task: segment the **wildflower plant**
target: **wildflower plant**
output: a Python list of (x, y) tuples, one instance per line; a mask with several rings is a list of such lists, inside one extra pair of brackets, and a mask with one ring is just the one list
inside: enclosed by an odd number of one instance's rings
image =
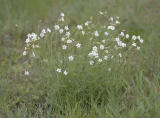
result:
[[(29, 65), (34, 65), (32, 59), (36, 59), (36, 61), (43, 60), (44, 63), (48, 63), (49, 60), (53, 70), (50, 70), (54, 73), (59, 77), (62, 76), (70, 76), (74, 75), (78, 72), (83, 72), (92, 71), (96, 68), (100, 68), (108, 72), (112, 72), (112, 68), (123, 67), (127, 62), (128, 58), (130, 58), (130, 55), (135, 55), (140, 51), (143, 40), (140, 36), (132, 35), (128, 34), (127, 31), (118, 29), (121, 24), (118, 16), (113, 17), (109, 17), (106, 12), (99, 12), (98, 17), (101, 22), (97, 22), (91, 17), (83, 23), (75, 25), (70, 25), (67, 23), (68, 19), (66, 18), (64, 13), (61, 13), (56, 23), (50, 28), (43, 29), (39, 34), (34, 33), (28, 34), (25, 43), (25, 48), (23, 54), (27, 59), (26, 64), (25, 71), (25, 75), (29, 75), (29, 71), (30, 73), (34, 67), (31, 68)], [(39, 52), (37, 48), (43, 48), (44, 50), (43, 52)], [(44, 53), (47, 52), (47, 55)]]

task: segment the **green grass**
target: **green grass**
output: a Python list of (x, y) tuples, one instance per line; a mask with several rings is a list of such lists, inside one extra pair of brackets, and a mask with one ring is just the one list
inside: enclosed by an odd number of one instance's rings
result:
[[(60, 0), (0, 0), (0, 81), (0, 117), (9, 118), (81, 118), (160, 118), (160, 96), (159, 92), (160, 88), (160, 39), (160, 11), (159, 13), (160, 4), (159, 0), (107, 0)], [(120, 67), (113, 63), (109, 64), (114, 68), (111, 72), (107, 72), (105, 67), (100, 65), (96, 65), (92, 68), (88, 67), (85, 61), (79, 59), (69, 66), (71, 73), (66, 77), (59, 75), (55, 73), (56, 66), (55, 65), (54, 57), (59, 55), (58, 49), (59, 51), (58, 45), (56, 45), (58, 38), (51, 34), (48, 38), (48, 41), (41, 42), (42, 47), (37, 52), (40, 56), (37, 60), (33, 60), (32, 71), (31, 76), (28, 77), (24, 76), (24, 62), (27, 60), (22, 55), (25, 43), (26, 35), (31, 32), (38, 32), (44, 27), (53, 27), (60, 12), (64, 12), (68, 16), (69, 20), (68, 21), (70, 26), (83, 23), (91, 16), (97, 17), (96, 16), (99, 10), (107, 10), (109, 15), (120, 16), (121, 25), (120, 25), (119, 29), (126, 29), (130, 35), (131, 34), (141, 35), (144, 39), (144, 43), (138, 56), (132, 55), (125, 67)], [(48, 64), (41, 60), (48, 58)], [(96, 17), (97, 24), (102, 22)], [(51, 43), (57, 47), (53, 49)], [(54, 38), (54, 42), (49, 42)], [(82, 40), (77, 37), (78, 41)], [(83, 54), (85, 55), (86, 47)]]

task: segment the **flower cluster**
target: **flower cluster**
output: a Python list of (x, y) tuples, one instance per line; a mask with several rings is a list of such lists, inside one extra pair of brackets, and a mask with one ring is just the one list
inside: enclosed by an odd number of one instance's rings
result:
[[(62, 73), (62, 69), (58, 68), (56, 70), (58, 73)], [(67, 75), (68, 73), (65, 69), (63, 72), (64, 75)]]
[[(132, 35), (126, 33), (127, 31), (122, 30), (120, 33), (116, 26), (120, 25), (119, 17), (107, 17), (105, 13), (106, 12), (99, 12), (105, 19), (106, 22), (100, 25), (93, 21), (93, 19), (88, 20), (80, 25), (80, 24), (70, 27), (65, 22), (65, 17), (64, 13), (61, 13), (58, 21), (54, 26), (52, 30), (48, 28), (47, 29), (43, 29), (39, 35), (35, 34), (36, 33), (28, 34), (28, 38), (26, 40), (26, 45), (25, 50), (23, 53), (24, 57), (25, 56), (30, 52), (28, 50), (32, 51), (32, 55), (35, 56), (34, 51), (30, 48), (37, 48), (40, 46), (36, 44), (36, 41), (42, 38), (44, 38), (47, 33), (52, 33), (57, 36), (58, 34), (58, 38), (56, 42), (53, 44), (58, 46), (58, 47), (55, 52), (60, 50), (61, 54), (54, 60), (58, 60), (56, 63), (57, 66), (55, 72), (65, 75), (65, 76), (69, 74), (69, 67), (66, 65), (69, 65), (75, 61), (77, 61), (81, 58), (84, 58), (84, 61), (88, 61), (89, 66), (91, 67), (94, 65), (102, 63), (106, 63), (107, 65), (108, 61), (122, 60), (116, 62), (122, 62), (124, 55), (126, 51), (140, 50), (140, 47), (143, 42), (143, 40), (140, 36)], [(113, 70), (112, 69), (111, 67), (107, 67), (108, 72), (109, 71)], [(25, 75), (29, 75), (29, 71), (25, 71)], [(83, 53), (87, 55), (80, 54)]]
[[(35, 49), (40, 47), (37, 42), (39, 40), (44, 37), (46, 33), (51, 33), (51, 29), (49, 28), (45, 29), (43, 29), (40, 34), (40, 35), (35, 34), (37, 33), (30, 33), (28, 34), (26, 39), (25, 42), (25, 47), (23, 52), (23, 56), (34, 57), (36, 56), (34, 50)], [(26, 73), (24, 74), (28, 76), (29, 75), (29, 71), (27, 70), (26, 69), (24, 73)]]

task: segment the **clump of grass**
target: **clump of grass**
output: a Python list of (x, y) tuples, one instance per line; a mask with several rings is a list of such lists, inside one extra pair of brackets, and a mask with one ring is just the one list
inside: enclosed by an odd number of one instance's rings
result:
[[(135, 55), (139, 55), (143, 39), (139, 36), (132, 34), (128, 34), (126, 30), (119, 28), (120, 22), (118, 16), (113, 17), (109, 17), (106, 12), (99, 12), (96, 19), (101, 19), (100, 22), (94, 21), (94, 17), (91, 17), (83, 23), (71, 26), (66, 22), (70, 20), (66, 18), (64, 13), (61, 13), (56, 23), (51, 27), (42, 29), (39, 33), (34, 33), (28, 34), (25, 43), (25, 48), (23, 53), (25, 60), (24, 64), (24, 68), (25, 82), (33, 84), (37, 84), (36, 88), (41, 90), (37, 93), (33, 91), (31, 99), (24, 99), (29, 102), (33, 102), (29, 105), (25, 104), (26, 108), (32, 107), (35, 114), (34, 108), (37, 109), (41, 108), (45, 114), (49, 108), (52, 114), (68, 116), (75, 115), (69, 111), (76, 110), (85, 110), (87, 114), (96, 114), (93, 116), (99, 116), (98, 111), (94, 111), (99, 108), (109, 108), (108, 104), (116, 105), (120, 104), (123, 109), (118, 109), (114, 112), (120, 115), (123, 111), (127, 110), (127, 106), (129, 107), (133, 107), (132, 102), (125, 101), (131, 95), (128, 90), (131, 85), (133, 84), (128, 77), (134, 77), (128, 75), (131, 73), (126, 73), (133, 69), (138, 69), (133, 58)], [(26, 86), (26, 89), (33, 90), (32, 88)], [(19, 101), (19, 105), (23, 105), (22, 101)], [(113, 112), (111, 108), (109, 112)], [(138, 74), (135, 73), (131, 75)], [(109, 114), (105, 112), (105, 114)]]

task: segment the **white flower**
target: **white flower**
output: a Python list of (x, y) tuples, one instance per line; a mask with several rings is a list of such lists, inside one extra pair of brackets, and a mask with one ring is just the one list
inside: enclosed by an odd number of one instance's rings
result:
[(44, 33), (41, 32), (40, 35), (41, 39), (42, 38), (44, 37)]
[(67, 40), (67, 42), (68, 44), (73, 42), (71, 41), (73, 40), (68, 39), (70, 40)]
[(64, 44), (62, 47), (63, 50), (66, 50), (67, 48), (66, 44), (65, 46)]
[(24, 75), (28, 76), (29, 75), (29, 71), (25, 70)]
[(123, 43), (122, 42), (121, 47), (125, 48), (123, 47), (126, 47), (126, 45), (127, 44)]
[(90, 63), (88, 64), (93, 65), (94, 63), (94, 61), (92, 60), (88, 62)]
[(70, 56), (68, 57), (69, 61), (73, 61), (74, 59), (74, 57), (72, 56)]
[(100, 50), (104, 50), (104, 45), (100, 45)]
[(76, 45), (77, 48), (80, 48), (81, 46), (80, 42), (79, 44), (78, 42)]
[(129, 38), (129, 34), (126, 34), (126, 38), (128, 39)]
[(37, 40), (37, 34), (33, 33), (27, 35), (28, 39), (30, 39), (34, 41)]
[(98, 62), (102, 62), (102, 59), (98, 59)]
[(108, 26), (108, 29), (113, 30), (115, 30), (115, 26)]
[(60, 17), (64, 17), (65, 16), (64, 13), (59, 14), (62, 16)]
[(88, 26), (89, 22), (87, 20), (85, 23), (85, 26)]
[(102, 43), (105, 43), (106, 40), (102, 40)]
[(141, 40), (141, 37), (139, 36), (136, 37), (138, 38), (136, 39)]
[(116, 19), (116, 24), (120, 24), (121, 23), (117, 20)]
[(64, 30), (62, 28), (61, 30), (60, 28), (59, 33), (62, 34)]
[(68, 73), (65, 69), (64, 74), (64, 75), (68, 75)]
[(122, 46), (122, 41), (117, 41), (118, 46)]
[(59, 25), (56, 25), (54, 26), (55, 30), (59, 30), (60, 29)]
[(133, 43), (132, 46), (136, 47), (136, 43)]
[(134, 34), (132, 37), (132, 40), (136, 40), (137, 38)]
[(48, 27), (47, 30), (50, 34), (51, 30), (50, 27), (49, 29)]
[(143, 43), (143, 39), (138, 40), (141, 42), (139, 43)]
[(62, 36), (61, 41), (64, 41), (66, 39), (63, 37)]
[(115, 39), (118, 43), (120, 40), (119, 38), (115, 38)]
[(121, 41), (119, 41), (117, 42), (118, 46), (124, 47), (122, 48), (126, 47), (126, 44)]
[(85, 31), (82, 31), (82, 35), (85, 35)]
[(119, 53), (119, 57), (122, 57), (122, 55), (123, 54)]
[(104, 32), (105, 35), (108, 36), (108, 32)]
[(108, 56), (104, 56), (104, 60), (107, 60), (108, 58)]
[(26, 37), (31, 38), (31, 34), (30, 33), (26, 35), (28, 36)]
[(94, 34), (97, 38), (99, 35), (98, 31), (95, 31)]
[(70, 32), (66, 32), (66, 36), (69, 37), (70, 36)]
[(56, 71), (59, 73), (61, 73), (61, 69), (59, 68), (58, 67)]
[(64, 28), (66, 31), (69, 30), (68, 26), (65, 26)]
[(33, 33), (30, 35), (33, 37), (31, 37), (33, 41), (36, 41), (37, 39), (37, 34)]
[(140, 47), (137, 47), (137, 50), (140, 50)]
[(124, 36), (124, 32), (121, 32), (120, 35), (121, 36), (123, 37)]
[(30, 42), (30, 39), (28, 37), (25, 42), (28, 43)]
[(92, 48), (93, 51), (97, 51), (97, 47), (95, 46), (93, 47)]
[(81, 30), (83, 29), (82, 25), (77, 25), (77, 27), (80, 31)]
[(99, 14), (103, 15), (103, 12), (101, 11), (99, 11)]
[(97, 51), (97, 47), (95, 46), (94, 45), (92, 52), (91, 51), (88, 55), (90, 58), (95, 57), (93, 58), (98, 58), (99, 56), (99, 55)]
[(46, 32), (45, 28), (44, 30), (43, 28), (41, 33), (45, 34)]
[(27, 54), (27, 52), (25, 50), (23, 53), (23, 56), (26, 56)]

